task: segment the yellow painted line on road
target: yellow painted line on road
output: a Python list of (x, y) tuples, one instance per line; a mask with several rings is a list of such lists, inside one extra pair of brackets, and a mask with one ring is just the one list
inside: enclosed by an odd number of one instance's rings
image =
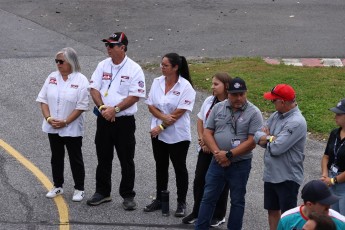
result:
[[(1, 139), (0, 140), (0, 146), (3, 148), (36, 176), (47, 189), (48, 190), (50, 190), (53, 186), (53, 185), (46, 175), (32, 163), (26, 158), (13, 148)], [(53, 199), (54, 200), (58, 210), (60, 222), (59, 225), (59, 229), (62, 230), (68, 230), (70, 229), (69, 224), (69, 217), (68, 206), (63, 197), (62, 196), (58, 196)]]

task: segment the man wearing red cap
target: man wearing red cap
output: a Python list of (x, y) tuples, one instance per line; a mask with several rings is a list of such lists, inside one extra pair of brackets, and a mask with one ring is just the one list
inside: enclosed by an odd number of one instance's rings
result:
[(299, 109), (295, 100), (295, 91), (290, 85), (284, 84), (279, 84), (270, 91), (264, 94), (265, 100), (271, 100), (277, 110), (269, 118), (266, 125), (259, 131), (255, 133), (254, 139), (256, 143), (265, 148), (264, 161), (265, 166), (263, 178), (264, 182), (264, 207), (268, 212), (268, 218), (270, 230), (276, 230), (281, 213), (297, 206), (297, 197), (299, 188), (303, 181), (303, 162), (305, 157), (304, 153), (307, 133), (307, 126), (306, 121)]
[(134, 199), (136, 194), (134, 190), (135, 172), (134, 158), (135, 148), (135, 130), (136, 128), (134, 115), (137, 111), (137, 103), (139, 99), (145, 97), (145, 80), (142, 68), (135, 62), (126, 55), (128, 40), (126, 36), (123, 32), (116, 32), (106, 39), (103, 39), (109, 57), (99, 63), (90, 80), (90, 93), (96, 106), (94, 112), (97, 116), (97, 127), (95, 139), (96, 148), (98, 163), (96, 171), (96, 191), (86, 204), (94, 206), (102, 203), (111, 201), (111, 184), (112, 162), (114, 155), (114, 146), (121, 165), (121, 172), (122, 176), (119, 191), (121, 196), (124, 200), (122, 204), (125, 210), (135, 210), (137, 205)]

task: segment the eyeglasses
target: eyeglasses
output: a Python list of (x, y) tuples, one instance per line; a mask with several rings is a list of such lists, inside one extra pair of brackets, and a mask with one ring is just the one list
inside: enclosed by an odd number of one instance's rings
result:
[(169, 68), (167, 67), (171, 66), (173, 65), (168, 65), (160, 63), (160, 68)]
[(280, 99), (273, 99), (275, 100), (271, 100), (271, 101), (273, 104), (277, 101), (283, 101)]
[(62, 65), (65, 61), (63, 60), (55, 59), (56, 64), (58, 64)]
[(114, 48), (116, 46), (120, 47), (121, 46), (124, 44), (120, 43), (111, 43), (107, 42), (106, 44), (105, 42), (105, 47)]

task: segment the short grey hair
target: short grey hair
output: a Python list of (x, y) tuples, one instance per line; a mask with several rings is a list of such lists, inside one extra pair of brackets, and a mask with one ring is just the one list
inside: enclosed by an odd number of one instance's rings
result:
[(56, 59), (59, 54), (62, 54), (66, 60), (71, 66), (72, 70), (72, 72), (80, 72), (81, 70), (81, 68), (78, 59), (76, 51), (72, 48), (71, 47), (67, 47), (65, 48), (64, 48), (58, 52), (57, 53), (55, 56)]

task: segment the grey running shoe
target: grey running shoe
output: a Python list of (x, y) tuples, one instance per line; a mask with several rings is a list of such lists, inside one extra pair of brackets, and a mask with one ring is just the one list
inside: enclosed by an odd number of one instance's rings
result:
[(126, 210), (134, 210), (138, 207), (137, 206), (136, 202), (135, 202), (133, 197), (129, 198), (124, 198), (124, 200), (122, 204), (122, 205), (125, 211)]
[(88, 201), (87, 199), (87, 204), (91, 206), (96, 206), (106, 202), (110, 202), (112, 200), (110, 196), (105, 196), (101, 194), (97, 193), (95, 193)]

